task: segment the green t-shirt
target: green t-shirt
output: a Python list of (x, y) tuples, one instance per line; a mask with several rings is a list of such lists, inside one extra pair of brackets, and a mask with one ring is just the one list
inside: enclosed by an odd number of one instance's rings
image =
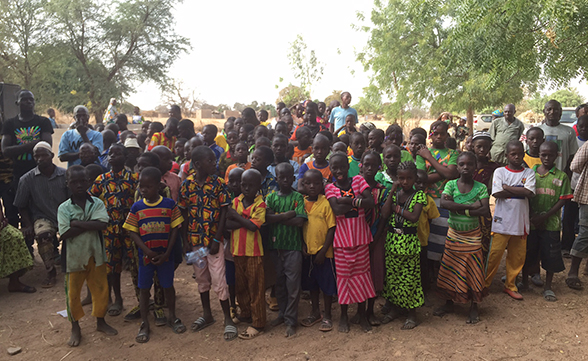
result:
[[(539, 164), (532, 168), (535, 172), (536, 184), (536, 189), (535, 196), (530, 199), (530, 208), (532, 214), (542, 214), (547, 212), (561, 199), (567, 200), (573, 198), (570, 182), (568, 177), (565, 173), (554, 166), (551, 170), (544, 175), (540, 175), (537, 171)], [(557, 212), (547, 219), (544, 229), (548, 231), (560, 231), (561, 227), (560, 217), (560, 213)], [(531, 229), (534, 230), (536, 228), (531, 223)]]
[(393, 183), (393, 181), (390, 176), (386, 171), (381, 171), (376, 174), (374, 178), (376, 182), (377, 182), (385, 187), (389, 190), (392, 189)]
[[(435, 159), (442, 165), (448, 166), (449, 165), (457, 165), (457, 158), (459, 154), (456, 150), (450, 149), (449, 148), (441, 149), (429, 148), (429, 150)], [(447, 180), (443, 179), (431, 185), (427, 188), (427, 192), (431, 197), (436, 198), (440, 198), (443, 191), (444, 186), (447, 182)], [(437, 173), (433, 166), (429, 162), (424, 160), (421, 156), (417, 156), (416, 163), (417, 169), (425, 170), (429, 174)]]
[(401, 150), (401, 162), (405, 162), (407, 161), (414, 162), (414, 160), (411, 154), (406, 150)]
[[(291, 250), (302, 251), (302, 227), (290, 226), (278, 223), (275, 223), (271, 225), (271, 234), (270, 249)], [(297, 217), (301, 217), (307, 220), (307, 215), (305, 209), (304, 197), (299, 193), (294, 191), (287, 195), (280, 195), (276, 192), (268, 195), (265, 201), (268, 209), (270, 209), (276, 214), (283, 213), (294, 210)]]
[(348, 158), (349, 162), (349, 166), (348, 177), (351, 178), (360, 174), (360, 169), (359, 165), (361, 160), (356, 158), (353, 156), (349, 156)]
[[(470, 205), (482, 199), (489, 198), (487, 188), (482, 182), (474, 181), (473, 187), (469, 193), (461, 193), (458, 188), (457, 179), (446, 182), (443, 193), (452, 196), (454, 203)], [(479, 217), (475, 216), (468, 216), (452, 212), (450, 212), (448, 222), (449, 226), (453, 229), (460, 232), (473, 230), (479, 227)]]

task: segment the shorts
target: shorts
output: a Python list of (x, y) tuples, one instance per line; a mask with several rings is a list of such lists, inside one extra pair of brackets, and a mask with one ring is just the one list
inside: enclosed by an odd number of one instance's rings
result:
[(228, 286), (234, 286), (236, 283), (235, 269), (235, 265), (234, 261), (226, 260), (225, 258), (225, 269), (226, 281)]
[(545, 271), (555, 273), (561, 272), (565, 270), (565, 267), (562, 256), (561, 251), (560, 231), (531, 230), (527, 238), (527, 250), (525, 264), (526, 268), (532, 267), (541, 261), (541, 266)]
[(337, 295), (337, 291), (335, 271), (335, 263), (333, 258), (325, 258), (324, 264), (320, 265), (314, 264), (315, 255), (311, 255), (310, 257), (304, 257), (302, 265), (302, 289), (306, 291), (315, 291), (320, 289), (326, 296), (333, 296)]
[(153, 283), (154, 274), (156, 270), (161, 287), (165, 289), (168, 288), (173, 287), (173, 283), (175, 268), (174, 258), (173, 255), (165, 262), (159, 265), (155, 265), (152, 263), (144, 264), (143, 255), (139, 253), (140, 260), (138, 274), (138, 289), (151, 289)]

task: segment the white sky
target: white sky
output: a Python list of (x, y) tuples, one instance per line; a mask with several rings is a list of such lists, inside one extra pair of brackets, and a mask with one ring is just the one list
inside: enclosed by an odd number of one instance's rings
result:
[[(351, 24), (357, 24), (356, 11), (363, 11), (368, 18), (373, 4), (372, 0), (352, 1), (348, 0), (332, 1), (322, 1), (300, 0), (292, 3), (266, 0), (237, 1), (233, 0), (201, 1), (186, 0), (175, 9), (176, 23), (176, 32), (189, 38), (193, 48), (188, 54), (184, 54), (173, 64), (167, 76), (180, 79), (206, 102), (216, 105), (223, 103), (232, 107), (235, 102), (247, 104), (253, 101), (275, 104), (279, 90), (291, 82), (295, 85), (300, 84), (294, 78), (287, 56), (290, 42), (295, 40), (297, 34), (302, 34), (309, 50), (314, 49), (318, 60), (324, 63), (324, 72), (321, 81), (314, 85), (312, 97), (322, 100), (336, 90), (350, 91), (356, 103), (364, 87), (369, 86), (369, 80), (360, 63), (355, 60), (355, 51), (360, 51), (366, 44), (369, 35), (352, 29)], [(149, 110), (162, 103), (160, 90), (154, 83), (145, 83), (137, 86), (138, 92), (130, 96), (128, 100), (142, 109)], [(285, 79), (279, 84), (280, 76)]]

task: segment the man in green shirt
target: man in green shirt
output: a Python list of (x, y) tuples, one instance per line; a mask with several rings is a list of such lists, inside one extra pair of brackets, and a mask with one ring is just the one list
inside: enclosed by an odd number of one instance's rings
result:
[(492, 147), (490, 151), (491, 159), (501, 165), (507, 164), (506, 153), (506, 144), (512, 140), (519, 140), (525, 128), (523, 123), (514, 116), (516, 112), (515, 106), (512, 104), (507, 104), (504, 109), (504, 117), (497, 118), (492, 123), (489, 130), (493, 143)]

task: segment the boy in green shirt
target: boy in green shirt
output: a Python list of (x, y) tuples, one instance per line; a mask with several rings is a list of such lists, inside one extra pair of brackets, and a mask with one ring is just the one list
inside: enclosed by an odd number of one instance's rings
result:
[(541, 159), (541, 165), (536, 165), (533, 169), (536, 174), (536, 195), (530, 199), (531, 219), (531, 230), (527, 240), (527, 252), (525, 264), (523, 268), (523, 288), (528, 288), (528, 277), (534, 265), (538, 264), (540, 259), (542, 268), (546, 270), (546, 280), (544, 284), (543, 298), (548, 301), (553, 302), (557, 300), (551, 286), (554, 273), (561, 272), (565, 269), (561, 252), (560, 232), (561, 228), (560, 217), (561, 208), (573, 197), (569, 179), (564, 172), (556, 168), (554, 164), (558, 154), (558, 147), (556, 143), (547, 140), (539, 147), (539, 155)]

